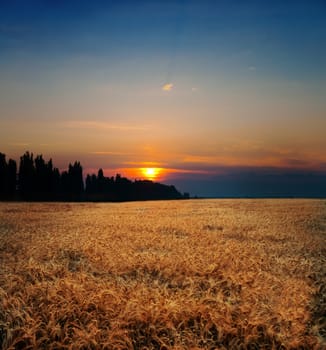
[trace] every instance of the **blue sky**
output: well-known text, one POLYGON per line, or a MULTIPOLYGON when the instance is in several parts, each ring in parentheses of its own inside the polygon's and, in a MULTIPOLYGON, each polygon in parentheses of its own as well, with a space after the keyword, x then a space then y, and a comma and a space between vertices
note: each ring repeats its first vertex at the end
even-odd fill
POLYGON ((248 166, 264 177, 266 167, 276 169, 281 173, 296 172, 315 172, 322 173, 326 171, 325 111, 326 81, 326 5, 325 1, 141 1, 7 1, 0 2, 0 150, 15 159, 27 149, 53 158, 55 163, 64 168, 67 162, 78 158, 89 172, 101 165, 108 175, 118 170, 129 176, 137 176, 136 169, 148 164, 164 169, 161 180, 186 184, 183 189, 189 191, 194 187, 191 181, 196 176, 196 189, 201 187, 204 195, 218 195, 218 190, 210 193, 211 181, 215 181, 217 189, 222 173, 233 174, 248 166))

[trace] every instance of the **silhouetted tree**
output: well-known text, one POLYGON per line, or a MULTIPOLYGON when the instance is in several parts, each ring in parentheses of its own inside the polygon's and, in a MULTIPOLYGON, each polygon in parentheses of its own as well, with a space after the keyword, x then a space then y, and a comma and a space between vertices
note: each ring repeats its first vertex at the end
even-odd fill
POLYGON ((100 193, 104 193, 106 189, 106 180, 104 176, 103 170, 101 168, 98 170, 97 183, 97 191, 100 193))
POLYGON ((9 159, 8 164, 8 191, 9 199, 14 199, 16 194, 17 180, 17 166, 16 161, 12 160, 14 159, 9 159))
POLYGON ((63 171, 61 174, 60 181, 60 199, 65 200, 71 200, 72 194, 71 196, 72 191, 71 189, 72 185, 70 180, 71 180, 69 175, 67 171, 63 171))
POLYGON ((18 178, 18 187, 20 195, 23 200, 30 200, 34 199, 35 195, 35 170, 33 157, 33 153, 26 152, 20 159, 20 162, 18 178))
POLYGON ((69 164, 69 169, 68 173, 70 177, 71 187, 71 192, 74 200, 81 200, 82 194, 84 189, 83 178, 83 171, 80 162, 75 161, 74 165, 69 164))
POLYGON ((54 200, 60 200, 60 194, 62 190, 61 187, 61 176, 58 168, 54 168, 52 172, 51 183, 52 191, 54 200))
POLYGON ((104 174, 102 169, 101 167, 98 171, 98 177, 97 177, 99 181, 102 181, 104 178, 104 174))
POLYGON ((48 193, 47 192, 47 178, 46 180, 47 175, 47 171, 46 164, 42 156, 43 155, 38 155, 35 159, 35 198, 39 200, 45 200, 48 193))
POLYGON ((156 183, 148 180, 136 181, 133 182, 119 174, 114 177, 108 178, 109 177, 104 177, 102 169, 99 168, 98 175, 87 175, 86 180, 86 199, 97 201, 123 201, 138 200, 161 199, 177 199, 186 198, 172 186, 156 183))
POLYGON ((92 180, 92 176, 88 174, 87 174, 85 182, 85 190, 86 194, 91 194, 93 191, 92 180))
POLYGON ((139 181, 135 181, 134 186, 134 200, 145 200, 168 199, 179 199, 183 198, 182 194, 178 191, 177 191, 175 187, 153 182, 149 180, 143 180, 139 181))
POLYGON ((16 187, 16 176, 17 168, 15 160, 9 159, 8 163, 6 162, 6 158, 5 154, 1 153, 0 154, 0 199, 5 200, 10 200, 14 199, 15 195, 16 187))
POLYGON ((53 200, 55 197, 55 190, 53 181, 54 173, 53 169, 52 158, 46 163, 42 155, 38 155, 35 159, 34 164, 35 162, 35 199, 40 200, 53 200))
POLYGON ((5 154, 1 153, 0 154, 0 198, 3 199, 6 197, 8 184, 8 168, 5 154))
POLYGON ((0 153, 0 199, 9 199, 16 198, 17 189, 21 199, 26 200, 53 200, 76 201, 84 200, 105 201, 124 201, 137 200, 160 199, 170 199, 189 198, 189 194, 185 193, 184 195, 177 191, 175 187, 153 182, 148 180, 136 181, 132 181, 118 174, 114 177, 105 177, 102 168, 99 169, 97 175, 87 175, 86 180, 86 187, 84 192, 83 169, 80 163, 76 161, 74 164, 69 164, 68 169, 60 174, 59 170, 53 167, 52 158, 47 162, 44 160, 42 155, 37 155, 34 161, 33 153, 26 152, 20 159, 18 178, 17 183, 17 167, 16 162, 10 159, 7 164, 4 153, 0 153))

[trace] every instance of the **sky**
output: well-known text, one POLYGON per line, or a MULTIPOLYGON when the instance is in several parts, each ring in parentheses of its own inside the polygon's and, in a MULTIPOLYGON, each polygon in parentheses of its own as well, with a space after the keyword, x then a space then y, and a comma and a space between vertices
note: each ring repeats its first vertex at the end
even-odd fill
POLYGON ((233 0, 117 0, 113 1, 59 0, 0 0, 0 151, 16 161, 27 150, 53 160, 57 168, 66 169, 69 162, 80 161, 85 173, 95 173, 101 167, 107 177, 119 173, 131 179, 149 178, 168 184, 175 184, 179 190, 200 196, 326 196, 326 2, 314 0, 237 1, 233 0))

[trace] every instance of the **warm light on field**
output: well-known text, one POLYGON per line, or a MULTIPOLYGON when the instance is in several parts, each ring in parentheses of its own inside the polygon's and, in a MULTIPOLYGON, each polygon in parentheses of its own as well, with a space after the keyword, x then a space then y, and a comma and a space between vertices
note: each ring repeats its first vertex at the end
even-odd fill
POLYGON ((324 331, 325 289, 325 225, 326 209, 325 200, 244 200, 225 200, 154 201, 119 203, 0 203, 0 350, 19 349, 172 349, 176 350, 199 349, 324 349, 326 344, 322 337, 324 331))

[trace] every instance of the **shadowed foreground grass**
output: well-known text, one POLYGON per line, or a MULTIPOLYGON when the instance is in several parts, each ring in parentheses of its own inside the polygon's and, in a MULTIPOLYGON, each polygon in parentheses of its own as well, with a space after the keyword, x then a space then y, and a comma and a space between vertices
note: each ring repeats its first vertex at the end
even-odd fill
POLYGON ((325 259, 326 203, 321 200, 191 200, 185 201, 151 202, 113 204, 0 203, 0 349, 249 349, 321 349, 325 347, 325 259))

